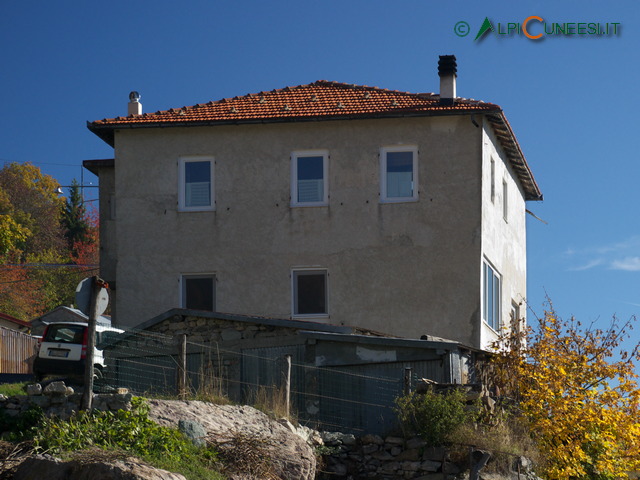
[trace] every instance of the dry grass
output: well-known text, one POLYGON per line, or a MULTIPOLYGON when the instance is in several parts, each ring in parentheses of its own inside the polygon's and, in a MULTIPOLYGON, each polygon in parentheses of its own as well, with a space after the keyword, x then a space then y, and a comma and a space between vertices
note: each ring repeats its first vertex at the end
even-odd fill
POLYGON ((286 390, 282 387, 279 388, 275 386, 270 387, 260 386, 251 394, 251 404, 257 409, 275 418, 285 418, 293 423, 297 420, 292 412, 287 412, 286 397, 286 390))
POLYGON ((0 440, 0 479, 12 479, 15 471, 23 460, 29 456, 33 451, 33 446, 32 442, 23 442, 16 444, 0 440))
POLYGON ((225 440, 209 440, 209 445, 216 450, 224 466, 221 471, 227 478, 247 480, 279 480, 280 476, 274 470, 269 451, 273 446, 269 441, 263 438, 248 435, 236 432, 233 436, 225 440))
POLYGON ((509 417, 505 419, 500 419, 489 425, 481 425, 463 424, 448 435, 448 441, 453 444, 451 455, 454 462, 463 465, 468 461, 470 447, 491 452, 492 457, 486 468, 486 472, 507 473, 513 470, 514 464, 520 456, 526 457, 535 464, 539 465, 543 459, 525 425, 516 418, 509 417))

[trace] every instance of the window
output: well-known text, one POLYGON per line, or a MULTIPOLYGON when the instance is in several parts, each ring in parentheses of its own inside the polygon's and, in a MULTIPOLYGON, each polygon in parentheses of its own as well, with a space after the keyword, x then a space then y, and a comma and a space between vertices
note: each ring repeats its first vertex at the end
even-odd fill
POLYGON ((213 210, 215 205, 214 196, 213 169, 214 163, 212 157, 193 156, 188 157, 181 157, 179 163, 179 209, 183 211, 196 211, 213 210))
POLYGON ((506 180, 503 180, 503 185, 502 183, 503 189, 503 217, 506 222, 508 221, 508 188, 506 180))
POLYGON ((328 151, 317 150, 315 151, 305 151, 293 152, 291 158, 291 206, 320 206, 328 204, 328 151))
POLYGON ((492 203, 496 202, 495 201, 495 160, 492 156, 491 160, 490 169, 491 180, 490 178, 491 183, 490 188, 490 198, 492 203))
POLYGON ((183 275, 181 280, 181 300, 182 308, 209 311, 216 311, 215 287, 216 279, 215 275, 209 274, 203 274, 201 275, 183 275))
POLYGON ((381 161, 381 202, 397 202, 416 201, 418 197, 417 159, 418 155, 417 147, 405 146, 400 146, 396 147, 385 147, 381 149, 380 157, 381 161))
POLYGON ((518 304, 514 301, 512 301, 511 305, 510 318, 511 326, 516 328, 516 332, 521 333, 521 327, 520 329, 522 319, 520 317, 520 308, 518 304))
POLYGON ((488 263, 484 262, 483 269, 483 319, 489 326, 495 330, 499 329, 501 321, 501 317, 500 313, 501 307, 501 281, 500 277, 492 267, 488 263))
POLYGON ((293 316, 324 316, 328 315, 327 293, 327 270, 297 270, 292 272, 293 290, 293 316))

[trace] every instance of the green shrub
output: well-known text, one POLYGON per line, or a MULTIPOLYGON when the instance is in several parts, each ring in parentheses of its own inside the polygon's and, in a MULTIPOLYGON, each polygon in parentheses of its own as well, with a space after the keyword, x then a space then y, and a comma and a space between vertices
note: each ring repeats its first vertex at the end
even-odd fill
POLYGON ((186 436, 176 429, 160 426, 148 418, 149 406, 140 398, 133 398, 131 411, 120 410, 116 412, 82 411, 75 414, 67 421, 54 418, 43 418, 35 429, 34 441, 35 451, 45 451, 52 454, 61 454, 96 447, 109 450, 119 450, 144 459, 158 467, 182 473, 190 479, 217 479, 222 478, 212 470, 216 467, 217 453, 209 447, 196 447, 186 436))
POLYGON ((466 405, 466 393, 459 389, 452 389, 442 393, 431 391, 423 393, 413 393, 396 399, 396 412, 405 436, 416 434, 425 440, 431 446, 446 444, 447 435, 465 423, 474 421, 476 414, 473 409, 469 409, 466 405))
POLYGON ((15 416, 8 415, 6 410, 0 410, 0 434, 5 432, 5 439, 14 442, 30 439, 33 435, 34 427, 39 424, 44 417, 42 409, 34 405, 27 410, 15 416))

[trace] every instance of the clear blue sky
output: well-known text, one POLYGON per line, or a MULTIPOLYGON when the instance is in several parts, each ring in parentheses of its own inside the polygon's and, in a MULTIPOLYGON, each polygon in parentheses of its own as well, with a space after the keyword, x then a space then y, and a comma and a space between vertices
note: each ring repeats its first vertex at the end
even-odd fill
MULTIPOLYGON (((279 1, 208 0, 196 1, 133 0, 40 2, 0 0, 0 161, 32 162, 65 185, 80 176, 82 159, 113 157, 113 150, 86 129, 86 121, 125 114, 130 90, 141 92, 144 111, 155 111, 324 79, 415 92, 438 92, 437 59, 442 53, 458 56, 458 95, 497 103, 504 109, 545 197, 544 202, 531 202, 527 207, 549 224, 528 217, 528 297, 531 308, 541 315, 546 291, 562 316, 575 315, 585 321, 596 320, 606 326, 613 313, 624 319, 640 311, 640 235, 638 185, 640 162, 638 147, 640 56, 640 8, 636 0, 491 1, 373 0, 279 1), (620 34, 612 36, 579 35, 531 40, 523 36, 489 35, 479 42, 473 40, 486 16, 494 23, 520 22, 534 14, 549 22, 620 22, 620 34), (456 36, 453 25, 466 20, 472 33, 465 37, 456 36)), ((85 183, 98 181, 86 171, 85 183)), ((540 25, 533 23, 533 33, 539 33, 540 25)))

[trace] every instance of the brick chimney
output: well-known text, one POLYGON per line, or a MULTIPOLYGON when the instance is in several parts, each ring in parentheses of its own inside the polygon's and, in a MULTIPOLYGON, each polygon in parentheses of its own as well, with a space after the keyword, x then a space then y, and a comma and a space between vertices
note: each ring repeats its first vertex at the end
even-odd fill
POLYGON ((444 55, 439 56, 438 69, 438 74, 440 77, 440 104, 445 105, 453 105, 455 101, 456 95, 457 64, 455 55, 444 55))

